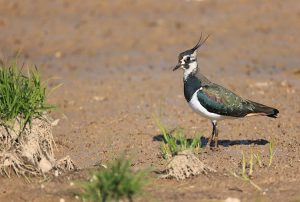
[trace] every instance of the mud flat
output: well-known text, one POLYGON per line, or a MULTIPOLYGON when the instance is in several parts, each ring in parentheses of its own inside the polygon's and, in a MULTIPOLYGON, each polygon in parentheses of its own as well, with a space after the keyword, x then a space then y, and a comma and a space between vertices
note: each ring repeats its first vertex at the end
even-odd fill
POLYGON ((199 159, 218 172, 214 174, 200 176, 180 182, 175 180, 153 178, 153 184, 147 188, 152 197, 140 200, 179 201, 193 201, 224 200, 229 197, 238 198, 242 201, 295 201, 300 199, 300 127, 299 123, 300 113, 299 103, 300 77, 299 16, 300 4, 294 1, 274 1, 270 2, 234 0, 230 2, 220 0, 163 2, 159 1, 90 1, 83 3, 79 1, 0 1, 0 56, 7 57, 19 53, 25 61, 39 66, 44 78, 49 80, 51 87, 61 83, 64 85, 51 94, 49 102, 59 105, 59 110, 52 112, 51 117, 61 120, 52 133, 58 148, 53 150, 57 158, 69 155, 82 170, 45 181, 37 180, 29 184, 21 178, 1 178, 0 201, 57 201, 62 198, 72 202, 77 189, 71 182, 86 178, 86 173, 96 164, 110 160, 124 153, 132 159, 135 168, 152 167, 163 170, 167 163, 160 155, 160 133, 151 117, 152 113, 157 113, 161 119, 169 128, 182 127, 190 137, 200 133, 208 137, 211 131, 210 123, 193 113, 188 107, 183 96, 182 73, 172 73, 171 69, 176 63, 179 52, 195 44, 201 32, 213 34, 199 53, 200 70, 212 80, 223 85, 245 97, 280 109, 280 116, 276 119, 257 117, 244 120, 232 120, 220 122, 220 149, 216 151, 205 149, 198 155, 199 159), (271 167, 254 167, 252 180, 264 190, 264 194, 244 181, 234 177, 230 173, 239 171, 242 151, 246 154, 252 150, 261 154, 262 161, 267 162, 269 157, 269 140, 274 141, 274 155, 271 167))

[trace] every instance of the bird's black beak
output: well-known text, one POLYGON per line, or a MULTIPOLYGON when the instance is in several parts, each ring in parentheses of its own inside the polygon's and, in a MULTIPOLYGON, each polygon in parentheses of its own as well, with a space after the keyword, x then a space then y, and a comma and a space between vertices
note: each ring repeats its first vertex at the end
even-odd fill
POLYGON ((181 64, 177 64, 173 69, 173 71, 174 71, 181 67, 182 65, 181 64))

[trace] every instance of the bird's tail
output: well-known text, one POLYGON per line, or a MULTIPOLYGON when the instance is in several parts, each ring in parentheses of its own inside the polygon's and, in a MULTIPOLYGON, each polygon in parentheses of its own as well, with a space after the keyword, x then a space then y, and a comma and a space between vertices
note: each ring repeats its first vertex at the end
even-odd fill
POLYGON ((254 106, 253 112, 250 113, 246 116, 258 115, 262 115, 267 116, 273 118, 277 118, 277 114, 279 113, 279 110, 275 108, 269 107, 265 105, 251 101, 250 101, 252 106, 254 106))

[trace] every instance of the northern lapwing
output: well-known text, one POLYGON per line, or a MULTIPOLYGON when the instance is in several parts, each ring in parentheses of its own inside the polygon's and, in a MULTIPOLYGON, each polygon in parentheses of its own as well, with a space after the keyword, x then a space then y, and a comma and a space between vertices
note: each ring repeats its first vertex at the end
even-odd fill
POLYGON ((197 54, 198 48, 202 46, 208 38, 208 36, 202 41, 202 33, 200 39, 194 47, 179 54, 178 59, 178 63, 173 70, 174 71, 180 68, 184 70, 183 80, 184 84, 184 97, 192 109, 199 114, 211 121, 213 127, 211 136, 208 141, 209 146, 212 146, 212 141, 214 141, 214 146, 218 148, 218 136, 217 121, 225 119, 241 118, 259 115, 275 118, 279 112, 277 109, 242 98, 231 91, 221 86, 210 81, 198 71, 197 54))

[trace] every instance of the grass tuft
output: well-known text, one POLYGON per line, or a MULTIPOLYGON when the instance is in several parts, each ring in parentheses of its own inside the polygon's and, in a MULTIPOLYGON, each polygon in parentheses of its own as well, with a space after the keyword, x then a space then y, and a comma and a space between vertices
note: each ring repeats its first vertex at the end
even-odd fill
POLYGON ((241 168, 242 166, 241 174, 240 176, 233 172, 232 174, 236 177, 241 179, 245 181, 250 183, 251 185, 257 189, 257 190, 262 191, 262 188, 260 187, 251 180, 253 173, 253 154, 255 158, 255 156, 251 149, 250 153, 250 157, 247 161, 244 152, 245 151, 242 151, 241 168), (248 173, 247 171, 248 169, 248 173))
POLYGON ((18 66, 17 62, 10 62, 8 65, 2 62, 0 65, 0 116, 1 124, 9 126, 13 124, 16 118, 20 119, 21 125, 23 129, 27 123, 31 123, 32 119, 37 117, 41 117, 44 112, 54 107, 46 103, 46 88, 42 84, 40 75, 37 70, 28 70, 26 74, 22 71, 22 67, 18 66))
POLYGON ((259 166, 261 168, 264 166, 259 153, 255 154, 253 154, 255 159, 256 159, 256 162, 259 166))
POLYGON ((241 163, 242 169, 241 176, 246 180, 251 179, 253 174, 253 153, 251 149, 250 154, 250 156, 248 160, 247 161, 244 153, 244 151, 242 151, 242 158, 241 163), (248 167, 248 171, 247 173, 247 169, 248 167))
POLYGON ((93 173, 92 177, 90 181, 83 184, 84 192, 82 196, 83 201, 91 201, 96 202, 100 201, 104 202, 113 200, 115 201, 119 201, 122 199, 126 199, 133 202, 133 196, 141 193, 143 188, 147 183, 146 174, 149 172, 143 171, 133 172, 130 166, 130 162, 124 158, 120 158, 110 164, 107 168, 99 170, 93 173))
POLYGON ((270 167, 272 165, 274 153, 274 146, 273 141, 270 141, 269 144, 269 162, 268 167, 270 167))
POLYGON ((156 124, 160 130, 163 135, 163 142, 164 140, 161 150, 162 150, 162 154, 164 159, 167 159, 178 154, 178 152, 186 150, 194 150, 192 151, 197 152, 201 149, 200 137, 196 137, 192 139, 187 139, 182 130, 177 128, 174 132, 173 130, 174 136, 172 135, 160 121, 158 118, 154 117, 156 124))

